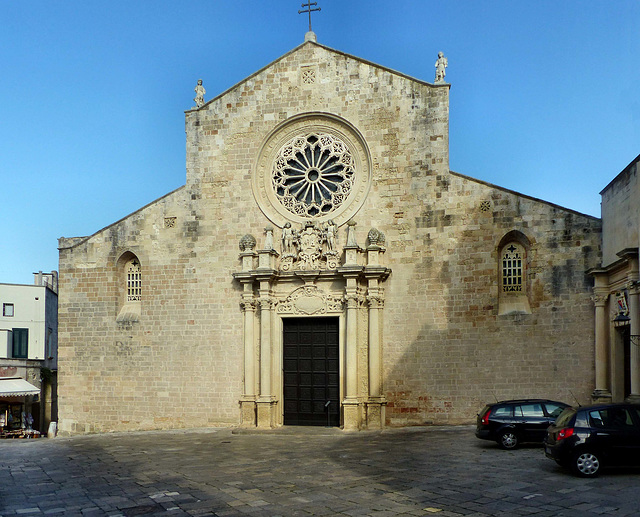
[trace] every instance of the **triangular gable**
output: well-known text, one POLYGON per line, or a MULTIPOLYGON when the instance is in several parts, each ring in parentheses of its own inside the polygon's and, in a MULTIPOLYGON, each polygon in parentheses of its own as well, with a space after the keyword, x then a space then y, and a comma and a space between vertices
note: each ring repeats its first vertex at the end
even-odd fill
POLYGON ((423 85, 437 87, 445 87, 450 88, 450 84, 444 83, 436 85, 416 78, 392 69, 361 58, 332 48, 313 41, 306 41, 291 50, 250 75, 240 81, 208 101, 200 108, 195 107, 185 111, 185 113, 205 108, 209 105, 221 99, 226 95, 285 59, 309 45, 313 45, 332 53, 358 62, 383 71, 414 82, 423 85))

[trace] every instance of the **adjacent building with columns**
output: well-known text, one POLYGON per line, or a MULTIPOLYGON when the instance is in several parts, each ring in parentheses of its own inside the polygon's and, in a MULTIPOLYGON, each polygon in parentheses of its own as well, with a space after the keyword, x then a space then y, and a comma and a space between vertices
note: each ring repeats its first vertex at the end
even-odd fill
POLYGON ((352 430, 411 425, 469 423, 488 400, 528 397, 589 401, 595 387, 593 277, 585 273, 601 265, 601 220, 449 170, 449 107, 451 86, 429 69, 422 80, 324 46, 310 33, 304 43, 213 99, 195 98, 196 106, 185 112, 187 156, 185 185, 88 237, 60 238, 59 427, 61 434, 231 425, 264 429, 286 425, 330 425, 352 430))
POLYGON ((594 292, 595 314, 595 366, 596 370, 594 400, 603 401, 614 401, 631 400, 640 403, 640 349, 639 262, 638 258, 640 217, 640 186, 638 179, 640 160, 639 155, 602 190, 602 265, 590 271, 595 280, 594 292))

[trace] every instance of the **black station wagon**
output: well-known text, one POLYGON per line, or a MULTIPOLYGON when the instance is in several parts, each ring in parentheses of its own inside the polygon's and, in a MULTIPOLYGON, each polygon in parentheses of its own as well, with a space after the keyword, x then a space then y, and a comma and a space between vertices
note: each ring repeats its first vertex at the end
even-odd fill
POLYGON ((570 468, 578 475, 586 477, 593 477, 599 474, 603 466, 625 465, 630 466, 640 466, 640 404, 600 404, 566 409, 548 430, 545 442, 545 454, 562 466, 570 468))
POLYGON ((508 449, 514 449, 522 442, 533 442, 542 443, 545 438, 547 429, 568 405, 561 402, 539 399, 525 399, 504 401, 486 405, 478 414, 477 421, 476 436, 481 439, 496 441, 501 448, 508 449))

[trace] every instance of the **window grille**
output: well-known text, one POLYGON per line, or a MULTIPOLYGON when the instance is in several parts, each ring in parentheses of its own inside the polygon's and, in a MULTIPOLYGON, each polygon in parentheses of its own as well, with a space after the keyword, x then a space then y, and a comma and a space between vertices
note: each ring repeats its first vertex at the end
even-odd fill
POLYGON ((128 263, 127 268, 127 301, 141 301, 141 274, 140 263, 135 259, 128 263))
POLYGON ((502 257, 502 283, 504 292, 522 292, 523 276, 523 254, 519 248, 516 245, 512 244, 504 249, 502 257))

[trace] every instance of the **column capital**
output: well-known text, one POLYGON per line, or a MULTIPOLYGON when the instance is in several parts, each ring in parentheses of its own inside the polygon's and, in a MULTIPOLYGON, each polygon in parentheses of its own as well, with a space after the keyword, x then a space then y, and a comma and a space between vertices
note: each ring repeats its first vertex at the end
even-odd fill
POLYGON ((243 311, 251 312, 255 311, 257 307, 257 303, 255 299, 244 299, 240 304, 241 307, 243 311))
POLYGON ((384 306, 384 299, 382 296, 378 295, 370 295, 366 297, 370 308, 373 309, 383 308, 384 306))
POLYGON ((640 282, 637 280, 630 280, 630 281, 626 283, 625 287, 626 287, 630 296, 637 296, 640 292, 640 282))
POLYGON ((344 298, 345 300, 347 309, 355 309, 358 307, 359 303, 359 296, 355 293, 347 293, 344 298))
POLYGON ((603 307, 606 305, 608 298, 608 292, 607 294, 601 293, 603 294, 595 293, 596 294, 592 295, 591 299, 596 307, 603 307))
POLYGON ((274 298, 268 297, 262 297, 257 300, 258 305, 259 305, 261 310, 273 310, 277 302, 274 298))

